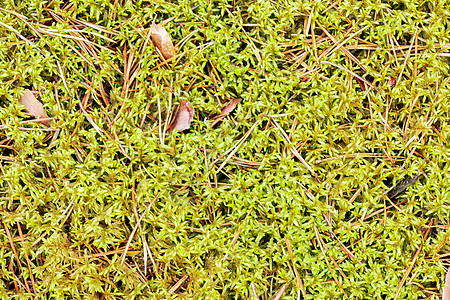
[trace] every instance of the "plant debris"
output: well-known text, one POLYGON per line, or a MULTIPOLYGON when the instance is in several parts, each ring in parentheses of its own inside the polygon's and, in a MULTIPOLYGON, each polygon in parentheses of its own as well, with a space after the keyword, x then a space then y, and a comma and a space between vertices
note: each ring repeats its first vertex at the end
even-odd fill
POLYGON ((442 296, 442 300, 450 300, 450 268, 449 268, 446 274, 445 279, 445 286, 443 288, 442 296))
POLYGON ((382 10, 373 0, 364 5, 349 5, 347 1, 288 1, 251 1, 232 3, 197 1, 191 5, 175 5, 170 0, 147 6, 135 1, 116 1, 106 8, 88 3, 80 8, 71 1, 42 5, 21 1, 19 5, 0 6, 0 20, 2 80, 0 103, 0 236, 0 294, 4 300, 20 295, 37 300, 51 294, 61 300, 94 293, 100 297, 146 299, 156 292, 165 298, 210 299, 230 298, 277 299, 450 299, 448 268, 450 264, 448 149, 450 145, 450 89, 448 55, 448 18, 437 18, 447 5, 413 0, 402 6, 395 1, 383 1, 382 10), (27 87, 23 102, 28 112, 18 102, 27 87), (34 123, 48 121, 52 127, 34 123))
POLYGON ((416 174, 412 177, 409 177, 409 176, 404 180, 392 188, 391 189, 387 194, 390 200, 396 197, 405 191, 407 187, 408 187, 416 182, 420 176, 420 174, 416 174))
MULTIPOLYGON (((43 104, 38 100, 36 98, 32 92, 30 90, 26 89, 24 93, 20 99, 19 98, 19 103, 23 105, 27 111, 27 112, 33 116, 37 119, 47 118, 47 116, 43 107, 43 104)), ((43 120, 38 122, 48 127, 50 126, 49 122, 47 120, 43 120)))
POLYGON ((241 100, 242 99, 235 99, 231 101, 223 108, 222 109, 220 114, 212 118, 215 120, 211 123, 211 128, 213 127, 219 122, 226 116, 232 112, 236 107, 237 105, 241 100))
POLYGON ((163 26, 152 23, 151 28, 150 27, 151 33, 151 37, 154 44, 157 48, 165 60, 168 60, 172 58, 175 54, 175 52, 173 44, 169 34, 163 26))
POLYGON ((178 107, 174 115, 172 122, 167 131, 170 132, 175 129, 176 129, 181 132, 187 129, 189 129, 191 123, 193 119, 193 115, 194 111, 192 107, 188 101, 184 100, 183 100, 178 107))

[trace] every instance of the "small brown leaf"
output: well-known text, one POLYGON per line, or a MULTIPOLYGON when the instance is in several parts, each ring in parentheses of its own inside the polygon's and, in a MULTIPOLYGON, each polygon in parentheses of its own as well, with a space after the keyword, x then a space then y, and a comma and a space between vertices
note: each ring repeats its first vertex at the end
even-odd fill
POLYGON ((154 44, 157 47, 159 51, 166 60, 171 59, 175 54, 175 52, 173 44, 169 34, 168 33, 165 29, 165 28, 159 25, 153 23, 150 28, 151 32, 151 37, 154 44))
POLYGON ((227 115, 233 111, 237 105, 241 100, 242 99, 235 99, 231 101, 223 108, 222 107, 221 114, 213 118, 216 119, 211 123, 211 127, 213 127, 219 122, 227 115))
MULTIPOLYGON (((32 92, 30 90, 26 89, 24 93, 18 102, 24 106, 28 113, 35 117, 36 119, 47 118, 47 116, 43 107, 42 103, 38 100, 36 98, 32 92)), ((48 127, 50 123, 46 120, 44 121, 40 121, 40 124, 41 123, 48 127)))
POLYGON ((443 288, 442 296, 442 300, 450 300, 450 268, 449 268, 446 274, 445 281, 445 286, 443 288))
POLYGON ((167 131, 170 132, 175 129, 176 129, 181 132, 189 128, 191 123, 193 119, 193 115, 194 111, 192 107, 188 101, 184 100, 183 100, 178 107, 174 115, 172 122, 167 131))

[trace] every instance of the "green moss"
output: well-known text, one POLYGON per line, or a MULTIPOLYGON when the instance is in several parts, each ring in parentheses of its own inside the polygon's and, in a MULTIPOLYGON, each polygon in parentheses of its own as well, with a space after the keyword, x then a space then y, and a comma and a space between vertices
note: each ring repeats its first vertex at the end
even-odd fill
POLYGON ((285 283, 284 300, 305 294, 305 299, 393 299, 406 274, 397 299, 439 299, 449 248, 448 224, 450 197, 449 157, 450 123, 447 14, 450 4, 446 1, 339 1, 332 7, 326 2, 276 1, 255 1, 101 2, 78 1, 22 2, 0 1, 0 190, 0 297, 26 300, 32 294, 41 299, 251 299, 253 283, 260 299, 272 299, 285 283), (148 36, 149 24, 176 17, 165 26, 177 47, 177 56, 172 63, 162 64, 148 36), (44 131, 42 125, 29 120, 18 100, 25 88, 37 90, 56 131, 44 131), (183 100, 188 100, 196 110, 190 131, 161 135, 167 116, 183 100), (212 129, 210 117, 233 99, 242 98, 235 111, 212 129), (394 200, 385 196, 389 189, 413 174, 420 174, 420 179, 394 200), (289 149, 295 148, 320 178, 320 183, 289 149), (137 221, 158 193, 159 197, 141 220, 135 236, 127 243, 137 221), (349 70, 377 87, 377 91, 343 69, 349 70), (104 131, 98 134, 88 117, 104 131), (417 255, 410 274, 405 273, 417 255), (79 101, 89 113, 81 112, 79 101))

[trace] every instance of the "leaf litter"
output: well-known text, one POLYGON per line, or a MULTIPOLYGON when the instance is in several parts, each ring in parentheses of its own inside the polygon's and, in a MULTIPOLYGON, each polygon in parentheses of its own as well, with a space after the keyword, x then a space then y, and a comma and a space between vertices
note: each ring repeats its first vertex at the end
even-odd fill
MULTIPOLYGON (((42 104, 34 95, 30 90, 26 89, 24 93, 19 100, 19 103, 23 105, 28 113, 30 114, 37 119, 42 119, 47 118, 47 116, 42 104)), ((40 123, 48 127, 50 126, 49 121, 47 120, 41 120, 40 123)))
POLYGON ((165 60, 170 60, 175 55, 175 51, 171 38, 169 34, 163 26, 153 23, 150 28, 152 41, 153 43, 156 47, 165 60))
POLYGON ((240 104, 241 99, 235 99, 231 101, 223 108, 222 109, 220 114, 212 118, 215 120, 211 123, 211 128, 213 127, 225 117, 233 111, 236 107, 239 102, 240 104))
POLYGON ((176 129, 180 132, 190 128, 190 125, 193 119, 193 115, 194 111, 191 105, 188 101, 184 100, 183 100, 178 107, 174 115, 172 122, 167 131, 170 132, 175 129, 176 129))

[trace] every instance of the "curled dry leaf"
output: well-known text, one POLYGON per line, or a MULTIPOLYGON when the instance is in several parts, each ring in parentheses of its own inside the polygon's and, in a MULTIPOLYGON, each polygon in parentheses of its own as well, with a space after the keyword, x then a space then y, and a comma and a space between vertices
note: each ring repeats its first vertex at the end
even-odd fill
POLYGON ((231 101, 223 108, 222 108, 221 112, 218 116, 214 117, 214 121, 211 123, 211 127, 213 127, 219 122, 226 116, 234 110, 237 105, 241 100, 242 99, 235 99, 231 101))
MULTIPOLYGON (((18 102, 24 106, 28 113, 35 117, 36 119, 47 118, 47 116, 43 107, 43 104, 38 100, 36 98, 32 92, 30 90, 26 89, 24 93, 18 102)), ((48 127, 50 123, 46 120, 44 121, 40 121, 40 124, 41 123, 48 127)))
POLYGON ((192 107, 188 101, 184 100, 183 100, 178 107, 174 115, 172 122, 167 131, 170 132, 175 129, 179 130, 177 131, 182 131, 188 129, 193 119, 193 115, 194 111, 192 107))
POLYGON ((442 296, 442 300, 450 300, 450 268, 449 268, 446 274, 445 281, 445 286, 443 288, 442 296))
POLYGON ((159 25, 153 23, 150 28, 151 32, 151 37, 154 44, 158 49, 159 51, 166 60, 171 59, 175 54, 175 52, 173 44, 169 34, 165 29, 165 28, 159 25))

